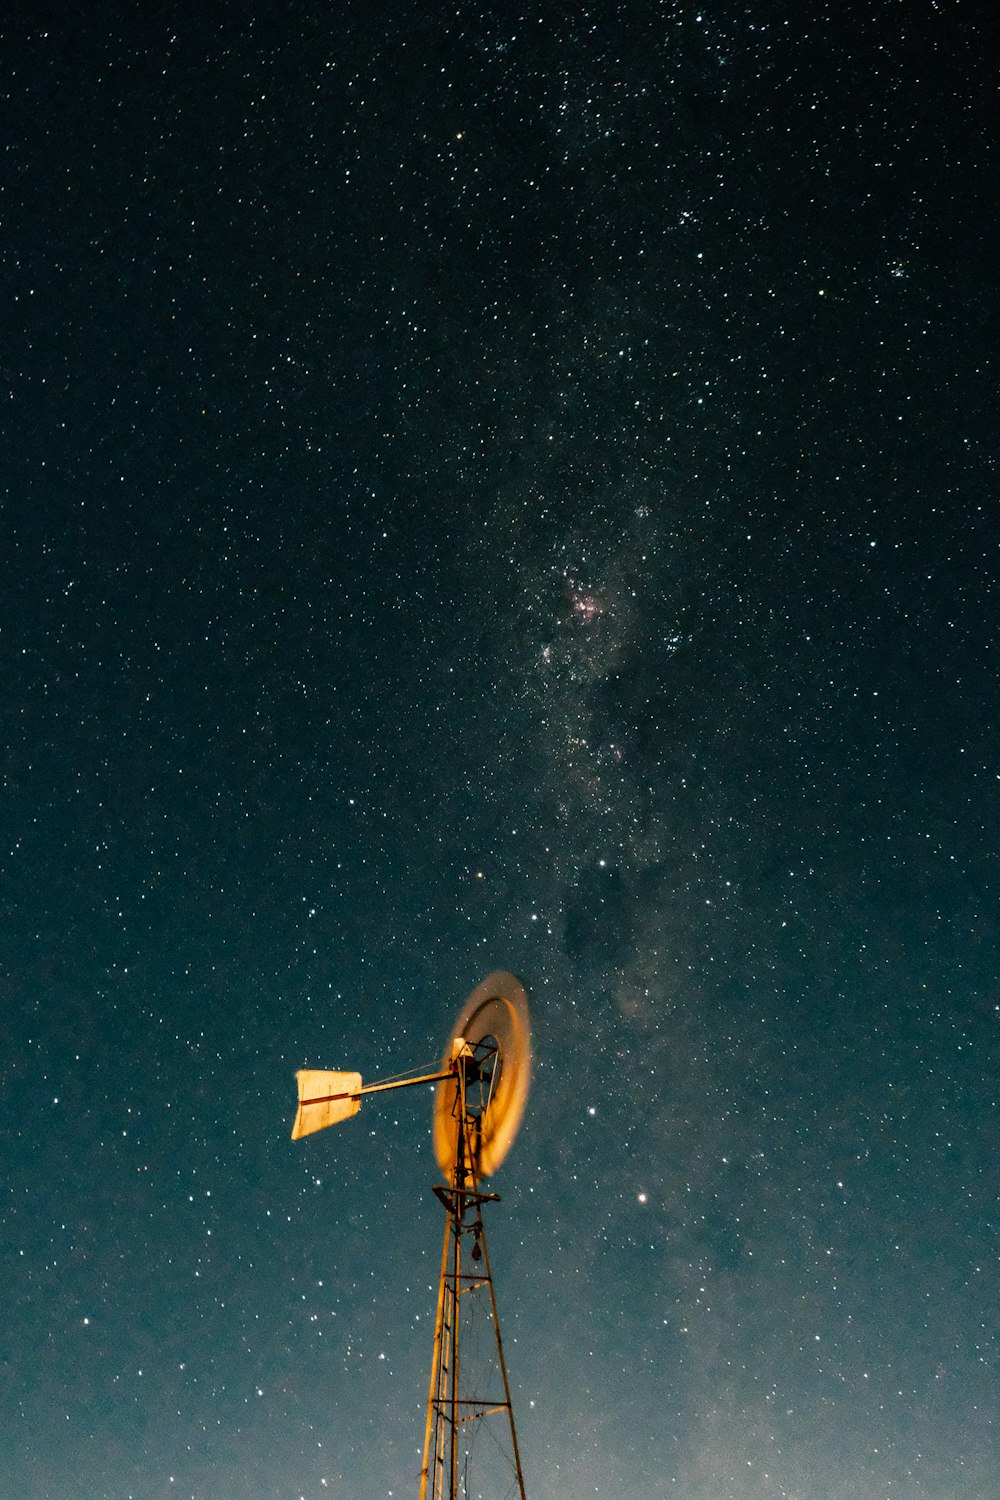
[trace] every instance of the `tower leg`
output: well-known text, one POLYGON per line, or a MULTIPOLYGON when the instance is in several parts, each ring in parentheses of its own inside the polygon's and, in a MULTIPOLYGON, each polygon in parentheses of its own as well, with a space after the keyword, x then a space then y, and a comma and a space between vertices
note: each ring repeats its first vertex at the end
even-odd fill
POLYGON ((490 1299, 497 1350, 504 1391, 505 1403, 508 1418, 518 1487, 521 1500, 526 1500, 525 1489, 518 1445, 506 1363, 504 1355, 494 1287, 484 1229, 483 1230, 480 1210, 479 1225, 480 1229, 479 1242, 481 1247, 490 1299))
POLYGON ((441 1394, 441 1355, 448 1260, 452 1229, 450 1214, 446 1223, 438 1290, 434 1340, 434 1350, 426 1419, 424 1449, 420 1486, 420 1500, 426 1500, 428 1480, 432 1463, 431 1441, 434 1430, 435 1414, 441 1394))

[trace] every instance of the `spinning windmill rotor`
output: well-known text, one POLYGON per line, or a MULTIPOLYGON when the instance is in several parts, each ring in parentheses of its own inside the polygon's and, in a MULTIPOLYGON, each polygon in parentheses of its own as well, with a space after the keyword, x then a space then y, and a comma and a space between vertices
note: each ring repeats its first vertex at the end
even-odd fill
POLYGON ((531 1052, 527 996, 523 985, 511 974, 497 970, 475 988, 454 1024, 438 1072, 364 1086, 360 1073, 302 1070, 297 1074, 299 1102, 291 1138, 297 1139, 357 1114, 364 1096, 419 1084, 436 1084, 433 1130, 436 1157, 447 1182, 433 1188, 446 1213, 419 1500, 457 1500, 461 1476, 460 1435, 464 1427, 495 1415, 506 1415, 511 1447, 511 1467, 520 1500, 526 1500, 493 1282, 482 1217, 483 1205, 500 1200, 497 1194, 481 1191, 480 1180, 496 1171, 510 1149, 522 1119, 530 1082, 531 1052), (462 1349, 469 1305, 478 1299, 471 1293, 487 1297, 502 1391, 479 1395, 463 1383, 462 1349), (470 1235, 473 1243, 467 1260, 465 1250, 470 1235))

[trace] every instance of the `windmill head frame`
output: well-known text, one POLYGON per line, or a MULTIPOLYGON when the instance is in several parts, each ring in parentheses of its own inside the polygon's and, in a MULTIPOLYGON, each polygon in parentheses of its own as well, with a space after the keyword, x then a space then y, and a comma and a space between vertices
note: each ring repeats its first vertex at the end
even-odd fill
POLYGON ((433 1188, 447 1215, 438 1292, 433 1355, 419 1500, 457 1500, 462 1481, 468 1494, 468 1433, 484 1419, 501 1413, 507 1417, 511 1449, 509 1494, 514 1488, 526 1500, 493 1282, 482 1217, 483 1205, 498 1200, 498 1194, 481 1191, 480 1181, 496 1171, 512 1145, 523 1116, 530 1083, 531 1047, 527 994, 519 979, 499 970, 477 985, 454 1023, 438 1071, 363 1085, 360 1073, 322 1070, 298 1071, 298 1107, 292 1132, 293 1141, 357 1114, 364 1096, 415 1085, 436 1084, 432 1133, 436 1156, 447 1182, 433 1188), (469 1293, 487 1293, 502 1391, 490 1394, 463 1385, 462 1338, 469 1293), (471 1258, 464 1251, 471 1235, 471 1258))

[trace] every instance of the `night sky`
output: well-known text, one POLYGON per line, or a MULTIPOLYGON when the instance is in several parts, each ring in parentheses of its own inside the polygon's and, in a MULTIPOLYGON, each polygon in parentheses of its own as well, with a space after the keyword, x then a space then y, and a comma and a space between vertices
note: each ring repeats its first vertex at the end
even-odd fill
POLYGON ((995 566, 998 157, 989 4, 907 3, 266 3, 82 8, 4 24, 0 307, 2 1233, 0 1239, 1 1500, 369 1500, 416 1495, 442 1226, 425 1092, 393 1094, 332 1131, 292 1144, 296 1067, 357 1068, 367 1079, 434 1062, 466 994, 492 968, 514 969, 531 988, 537 1051, 533 1093, 487 1220, 529 1500, 996 1500, 1000 1467, 996 676, 990 589, 995 566))

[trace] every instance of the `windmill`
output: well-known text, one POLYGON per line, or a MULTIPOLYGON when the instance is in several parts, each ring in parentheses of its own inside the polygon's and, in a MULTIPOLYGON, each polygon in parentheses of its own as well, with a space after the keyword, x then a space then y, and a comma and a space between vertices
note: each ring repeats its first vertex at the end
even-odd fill
POLYGON ((458 1500, 461 1484, 468 1495, 464 1433, 492 1416, 506 1417, 515 1485, 508 1489, 526 1499, 493 1280, 482 1215, 484 1204, 500 1201, 497 1194, 482 1190, 481 1181, 495 1172, 507 1154, 522 1120, 530 1082, 531 1051, 527 993, 512 974, 497 970, 476 987, 457 1018, 437 1071, 364 1085, 360 1073, 302 1070, 297 1073, 299 1103, 291 1136, 294 1140, 357 1114, 364 1096, 415 1085, 436 1084, 433 1119, 435 1156, 447 1182, 432 1189, 446 1213, 420 1485, 420 1500, 458 1500), (471 1304, 487 1300, 502 1391, 474 1388, 464 1380, 463 1351, 471 1304))

